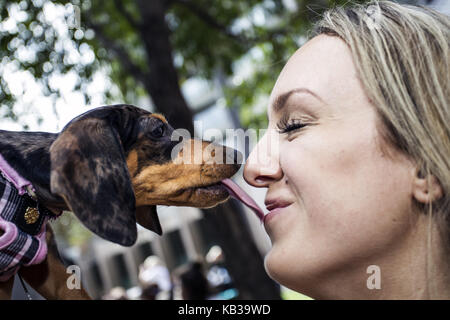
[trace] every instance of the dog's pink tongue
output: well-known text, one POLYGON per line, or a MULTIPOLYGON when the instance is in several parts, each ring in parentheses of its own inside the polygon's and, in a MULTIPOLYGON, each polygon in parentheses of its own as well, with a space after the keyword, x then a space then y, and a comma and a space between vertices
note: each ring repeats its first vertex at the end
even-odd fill
POLYGON ((232 196, 238 200, 239 200, 249 207, 249 208, 253 210, 260 220, 263 221, 264 215, 263 211, 262 210, 254 200, 243 190, 234 182, 230 179, 225 179, 220 182, 226 187, 226 188, 230 194, 232 196))

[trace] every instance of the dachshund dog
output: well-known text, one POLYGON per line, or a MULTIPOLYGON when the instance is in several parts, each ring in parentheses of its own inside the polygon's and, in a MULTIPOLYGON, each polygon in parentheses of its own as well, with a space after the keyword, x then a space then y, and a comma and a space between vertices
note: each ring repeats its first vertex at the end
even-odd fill
MULTIPOLYGON (((46 299, 90 299, 85 289, 68 289, 66 283, 68 275, 58 253, 53 234, 47 219, 56 217, 64 210, 72 211, 85 226, 100 237, 124 246, 133 246, 137 237, 136 223, 161 235, 162 230, 156 211, 156 205, 187 206, 202 208, 212 207, 229 199, 229 193, 221 181, 234 175, 240 167, 239 159, 242 155, 234 149, 216 145, 212 152, 202 152, 202 159, 198 161, 198 153, 193 152, 194 145, 201 145, 201 151, 209 150, 212 142, 186 138, 178 152, 173 152, 181 143, 172 139, 174 130, 162 115, 152 113, 131 105, 116 105, 94 109, 75 118, 58 134, 39 132, 13 132, 0 130, 0 158, 18 175, 32 185, 23 196, 9 183, 9 198, 15 191, 18 201, 27 196, 27 203, 15 218, 7 219, 6 189, 0 186, 0 221, 5 227, 0 229, 0 239, 7 236, 10 229, 24 237, 22 244, 29 238, 30 247, 22 250, 20 257, 9 260, 13 246, 0 242, 0 268, 2 259, 2 249, 10 266, 13 261, 19 261, 17 268, 9 278, 0 281, 0 299, 9 299, 15 271, 46 299), (48 249, 38 259, 26 256, 31 250, 33 243, 39 243, 33 247, 48 249), (187 157, 191 162, 181 161, 187 157)), ((8 184, 4 174, 0 176, 8 184)))

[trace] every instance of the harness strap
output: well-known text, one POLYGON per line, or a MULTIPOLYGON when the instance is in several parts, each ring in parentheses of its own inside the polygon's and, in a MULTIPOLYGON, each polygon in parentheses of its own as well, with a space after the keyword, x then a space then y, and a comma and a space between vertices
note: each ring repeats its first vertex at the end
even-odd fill
POLYGON ((22 265, 27 266, 33 264, 40 264, 47 254, 47 245, 45 241, 45 223, 50 219, 54 219, 61 214, 55 214, 39 202, 32 184, 27 180, 22 177, 6 162, 4 158, 0 154, 0 226, 4 232, 0 239, 0 281, 7 279, 17 273, 23 288, 29 299, 31 299, 23 280, 17 272, 22 265))
POLYGON ((24 178, 13 169, 7 162, 0 153, 0 170, 6 179, 12 183, 15 186, 19 193, 19 195, 23 195, 26 191, 28 189, 32 190, 33 194, 35 190, 33 188, 31 182, 30 182, 24 178))
POLYGON ((25 283, 19 273, 17 274, 25 293, 27 296, 28 300, 33 300, 30 294, 28 289, 25 284, 25 283))

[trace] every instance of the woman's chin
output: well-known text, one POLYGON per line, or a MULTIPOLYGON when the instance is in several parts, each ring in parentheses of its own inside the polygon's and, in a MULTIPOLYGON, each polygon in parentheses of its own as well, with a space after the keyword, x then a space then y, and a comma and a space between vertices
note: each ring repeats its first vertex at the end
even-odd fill
POLYGON ((264 266, 266 271, 270 278, 284 286, 287 286, 292 283, 295 278, 293 271, 298 270, 297 268, 292 268, 291 262, 286 259, 290 255, 285 254, 284 259, 277 254, 276 248, 272 248, 265 257, 264 262, 264 266))
POLYGON ((321 272, 320 268, 314 268, 313 264, 306 261, 302 261, 298 256, 295 258, 290 254, 284 250, 283 246, 273 246, 270 251, 266 255, 264 261, 264 265, 266 272, 272 280, 290 289, 310 296, 312 288, 319 285, 316 280, 321 277, 317 274, 321 272))

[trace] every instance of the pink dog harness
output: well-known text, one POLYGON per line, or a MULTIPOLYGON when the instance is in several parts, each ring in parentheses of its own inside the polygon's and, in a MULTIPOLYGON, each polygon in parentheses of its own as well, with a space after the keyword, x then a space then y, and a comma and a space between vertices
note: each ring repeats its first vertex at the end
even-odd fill
POLYGON ((15 275, 21 266, 28 266, 41 263, 45 258, 47 254, 47 246, 45 237, 46 229, 46 224, 49 218, 55 217, 49 210, 39 206, 39 205, 27 192, 34 194, 31 183, 22 177, 6 162, 4 158, 0 154, 0 230, 2 233, 0 236, 0 281, 7 281, 11 276, 15 275))

